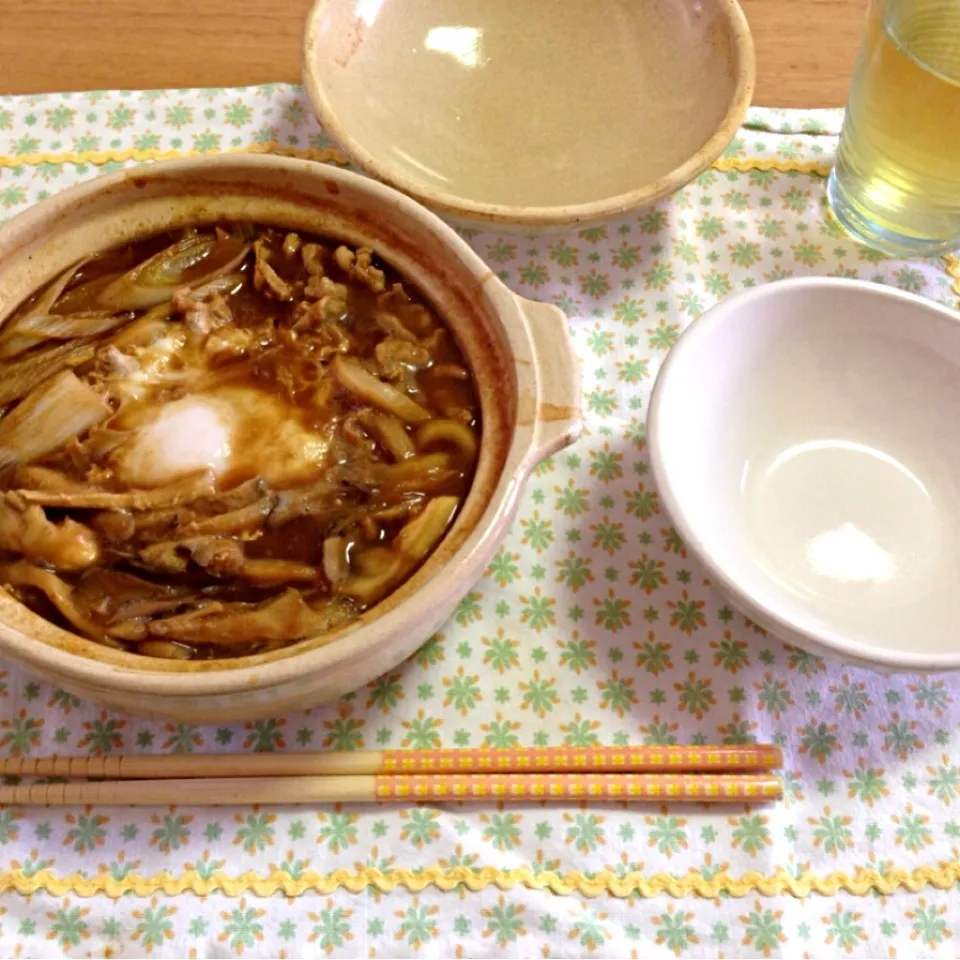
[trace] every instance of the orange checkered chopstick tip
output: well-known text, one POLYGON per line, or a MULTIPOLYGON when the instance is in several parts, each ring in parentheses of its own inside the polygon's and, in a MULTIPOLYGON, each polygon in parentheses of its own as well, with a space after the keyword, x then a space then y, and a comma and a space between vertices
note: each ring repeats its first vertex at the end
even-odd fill
POLYGON ((0 759, 0 774, 23 776, 109 779, 152 779, 238 777, 348 776, 388 774, 601 773, 761 773, 776 769, 783 764, 779 747, 763 744, 734 745, 587 747, 534 747, 368 751, 291 752, 284 753, 145 756, 119 755, 96 757, 24 757, 0 759))
POLYGON ((375 777, 377 800, 435 801, 459 800, 532 801, 579 801, 583 800, 641 802, 757 802, 780 800, 783 794, 782 783, 778 778, 763 774, 573 773, 500 773, 494 774, 394 774, 375 777))
POLYGON ((724 772, 743 771, 758 772, 776 769, 782 765, 782 752, 775 745, 752 745, 657 746, 643 745, 620 747, 526 747, 462 750, 452 749, 384 751, 381 772, 402 773, 499 773, 678 772, 724 772))

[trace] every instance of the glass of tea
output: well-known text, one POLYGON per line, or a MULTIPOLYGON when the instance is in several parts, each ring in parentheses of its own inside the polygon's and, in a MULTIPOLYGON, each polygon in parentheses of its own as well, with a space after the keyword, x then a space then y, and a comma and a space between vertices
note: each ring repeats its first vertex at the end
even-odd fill
POLYGON ((960 248, 960 0, 870 0, 867 24, 851 86, 835 165, 830 177, 828 193, 832 210, 843 226, 859 240, 892 255, 910 257, 934 256, 960 248))

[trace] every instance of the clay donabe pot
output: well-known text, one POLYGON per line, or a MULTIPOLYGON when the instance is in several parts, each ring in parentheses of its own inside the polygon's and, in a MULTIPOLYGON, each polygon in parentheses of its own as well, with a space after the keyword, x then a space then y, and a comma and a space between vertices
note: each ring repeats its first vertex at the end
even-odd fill
POLYGON ((418 203, 373 180, 310 161, 265 156, 231 155, 159 163, 100 177, 45 200, 0 229, 0 321, 33 292, 82 257, 167 230, 231 220, 255 222, 369 246, 425 295, 455 336, 473 374, 481 409, 482 433, 475 479, 456 521, 434 553, 405 584, 334 636, 309 638, 283 649, 242 658, 199 661, 162 660, 114 650, 55 626, 0 590, 0 656, 14 660, 77 695, 138 714, 195 722, 222 721, 275 714, 332 699, 369 682, 411 655, 444 621, 485 570, 513 518, 523 483, 536 463, 575 439, 580 429, 579 374, 560 309, 513 295, 454 231, 418 203))

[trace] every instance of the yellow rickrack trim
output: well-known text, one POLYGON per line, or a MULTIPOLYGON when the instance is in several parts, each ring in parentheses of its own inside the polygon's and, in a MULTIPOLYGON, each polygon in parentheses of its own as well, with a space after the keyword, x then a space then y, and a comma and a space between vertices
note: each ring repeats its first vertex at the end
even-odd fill
POLYGON ((831 164, 823 161, 804 161, 775 158, 770 158, 748 157, 750 158, 722 158, 713 163, 713 168, 722 172, 729 171, 744 172, 772 170, 783 173, 804 173, 824 177, 829 175, 831 168, 831 164))
POLYGON ((249 145, 212 152, 184 151, 138 150, 134 149, 120 150, 26 154, 22 156, 0 155, 0 167, 35 166, 43 164, 75 164, 88 163, 99 166, 109 162, 122 162, 133 160, 138 162, 177 159, 199 156, 239 153, 269 154, 295 157, 323 162, 331 162, 341 165, 348 165, 349 158, 336 149, 301 148, 285 147, 273 141, 266 143, 249 145))
MULTIPOLYGON (((75 164, 86 163, 101 165, 108 162, 151 161, 228 153, 252 153, 282 155, 347 165, 350 158, 336 149, 284 147, 275 141, 262 144, 255 144, 213 152, 144 150, 129 149, 119 150, 27 154, 20 156, 0 155, 0 167, 35 166, 42 164, 75 164)), ((720 171, 749 172, 755 170, 774 170, 786 173, 808 173, 821 176, 829 175, 830 164, 825 162, 753 157, 745 158, 724 158, 717 160, 713 166, 720 171)))
POLYGON ((953 254, 947 254, 942 256, 942 260, 945 265, 946 272, 953 280, 951 287, 952 291, 960 298, 960 256, 953 254))
POLYGON ((474 869, 467 867, 382 870, 370 867, 354 870, 341 869, 325 875, 309 870, 297 878, 281 870, 265 876, 250 871, 234 876, 217 871, 206 877, 193 869, 177 876, 165 871, 149 876, 131 874, 120 880, 106 871, 88 877, 75 872, 60 877, 45 869, 27 874, 20 870, 0 874, 0 891, 30 895, 43 891, 56 896, 68 895, 87 896, 102 894, 109 897, 190 894, 203 896, 217 891, 232 897, 249 894, 267 898, 278 893, 294 897, 306 893, 329 894, 341 889, 355 894, 371 888, 387 893, 400 888, 416 893, 432 885, 446 892, 462 886, 476 892, 493 885, 504 891, 519 886, 565 895, 629 897, 633 895, 713 898, 723 894, 741 897, 752 894, 805 898, 812 895, 834 896, 841 892, 862 896, 872 893, 891 894, 902 888, 915 893, 929 886, 947 890, 960 881, 960 862, 954 861, 912 869, 892 868, 883 872, 859 867, 851 874, 841 871, 823 875, 805 874, 797 878, 782 870, 766 876, 755 871, 736 877, 724 872, 708 878, 694 871, 679 877, 660 872, 649 876, 636 872, 619 875, 608 870, 589 875, 579 872, 535 871, 527 867, 505 870, 489 867, 474 869))

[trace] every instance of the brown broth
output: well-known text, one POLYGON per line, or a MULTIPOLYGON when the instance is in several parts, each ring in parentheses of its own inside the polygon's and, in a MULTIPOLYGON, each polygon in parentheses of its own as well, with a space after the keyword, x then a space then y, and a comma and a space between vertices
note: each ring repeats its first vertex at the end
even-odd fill
MULTIPOLYGON (((463 354, 427 302, 386 265, 327 240, 255 226, 226 224, 193 232, 161 235, 109 252, 80 266, 49 312, 63 316, 103 308, 103 299, 128 271, 193 235, 213 249, 180 272, 168 316, 161 305, 133 308, 115 330, 91 339, 97 354, 73 372, 112 407, 113 416, 52 452, 5 474, 3 499, 13 534, 0 545, 0 581, 41 616, 115 646, 154 651, 161 638, 183 659, 235 656, 276 648, 349 620, 403 584, 435 547, 470 489, 480 432, 479 405, 463 354), (218 476, 215 490, 155 512, 134 506, 122 511, 85 506, 84 493, 129 493, 120 475, 124 445, 108 448, 116 432, 147 422, 160 405, 191 396, 209 397, 228 386, 264 397, 260 407, 285 411, 283 419, 329 444, 325 462, 290 483, 264 480, 285 465, 248 459, 218 476), (37 549, 26 534, 21 492, 37 481, 32 466, 46 467, 71 493, 43 504, 46 522, 79 524, 96 539, 102 554, 99 561, 74 570, 54 551, 37 549), (162 334, 181 336, 184 345, 166 360, 165 379, 131 395, 131 364, 143 370, 163 337, 132 347, 123 339, 129 323, 149 314, 162 316, 162 334), (216 545, 206 531, 246 510, 260 513, 254 522, 216 534, 216 545), (233 277, 230 288, 196 297, 180 289, 217 283, 217 271, 233 277), (66 585, 76 610, 51 603, 50 574, 66 585), (182 617, 215 600, 223 606, 187 624, 182 617), (423 449, 423 426, 449 420, 423 449), (357 371, 381 385, 368 394, 351 371, 357 371), (239 265, 235 253, 253 240, 254 247, 239 265), (297 563, 300 575, 285 578, 297 563), (398 395, 417 412, 394 401, 398 395)), ((255 416, 231 438, 235 450, 255 451, 270 440, 255 416)), ((39 293, 0 328, 0 345, 13 336, 39 293)), ((0 362, 0 377, 24 356, 0 362)), ((26 356, 51 346, 41 340, 26 356)))

